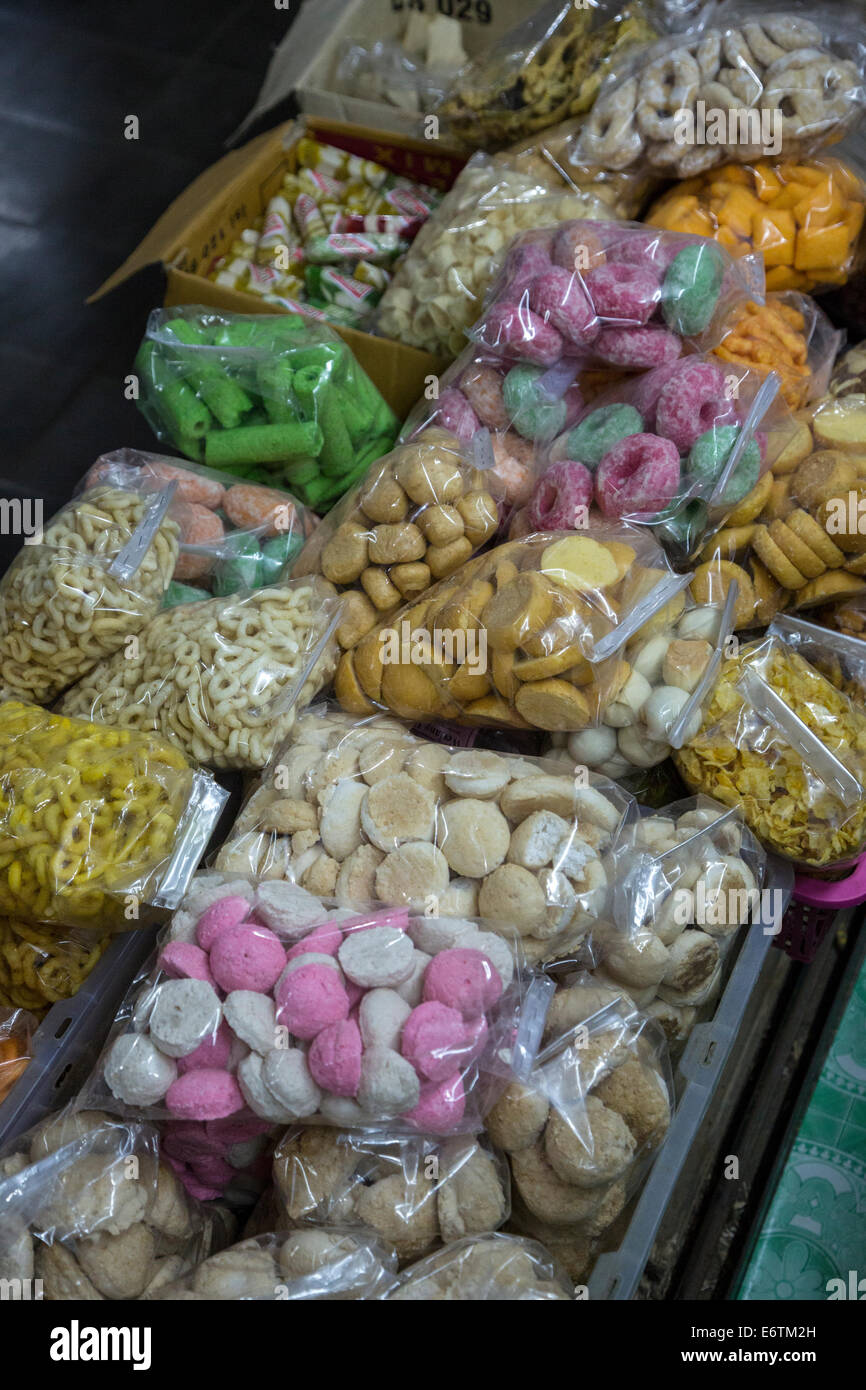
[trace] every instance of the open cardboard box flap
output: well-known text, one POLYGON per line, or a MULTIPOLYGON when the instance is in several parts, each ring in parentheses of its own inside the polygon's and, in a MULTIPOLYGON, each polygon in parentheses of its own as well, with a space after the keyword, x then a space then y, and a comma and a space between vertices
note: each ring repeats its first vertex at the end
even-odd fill
MULTIPOLYGON (((166 273, 165 305, 202 304, 240 314, 283 313, 283 308, 248 293, 219 286, 205 277, 212 264, 265 207, 281 186, 284 175, 296 167, 295 145, 303 134, 384 164, 407 177, 447 189, 462 166, 466 156, 421 141, 322 119, 290 122, 262 134, 209 167, 177 197, 124 263, 101 285, 88 302, 99 299, 148 266, 161 263, 166 273)), ((427 378, 445 371, 449 361, 392 340, 332 324, 396 413, 404 418, 424 390, 427 378)))

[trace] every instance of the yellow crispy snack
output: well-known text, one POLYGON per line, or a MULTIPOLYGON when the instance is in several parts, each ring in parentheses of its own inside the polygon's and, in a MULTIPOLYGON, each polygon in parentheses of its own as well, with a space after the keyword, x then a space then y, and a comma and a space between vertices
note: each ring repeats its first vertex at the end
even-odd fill
POLYGON ((809 869, 842 863, 859 853, 866 838, 866 794, 847 803, 782 731, 767 722, 743 697, 737 685, 747 666, 752 668, 856 779, 866 786, 866 715, 801 656, 775 638, 747 646, 724 664, 697 736, 674 756, 679 772, 691 789, 711 795, 726 805, 740 807, 748 826, 770 850, 809 869))
POLYGON ((97 963, 112 938, 110 933, 63 931, 34 926, 9 918, 0 918, 0 1006, 26 1009, 40 1017, 54 1002, 73 997, 97 963))

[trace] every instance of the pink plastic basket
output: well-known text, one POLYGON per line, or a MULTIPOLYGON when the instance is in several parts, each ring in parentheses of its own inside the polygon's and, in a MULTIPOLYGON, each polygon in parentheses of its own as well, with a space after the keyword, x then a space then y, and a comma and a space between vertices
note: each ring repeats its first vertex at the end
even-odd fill
POLYGON ((866 902, 866 853, 864 853, 852 871, 844 878, 833 881, 822 880, 802 875, 796 875, 793 896, 783 921, 781 930, 772 942, 774 946, 785 951, 792 959, 805 963, 811 963, 824 939, 830 931, 838 911, 866 902))

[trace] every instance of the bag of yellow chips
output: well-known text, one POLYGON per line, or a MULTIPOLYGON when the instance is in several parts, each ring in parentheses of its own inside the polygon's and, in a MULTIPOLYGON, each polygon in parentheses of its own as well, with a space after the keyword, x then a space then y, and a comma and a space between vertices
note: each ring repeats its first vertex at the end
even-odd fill
POLYGON ((866 846, 866 715, 809 662, 776 635, 748 645, 726 661, 706 711, 701 731, 674 758, 687 785, 728 805, 740 805, 747 825, 767 848, 810 871, 844 866, 866 846))

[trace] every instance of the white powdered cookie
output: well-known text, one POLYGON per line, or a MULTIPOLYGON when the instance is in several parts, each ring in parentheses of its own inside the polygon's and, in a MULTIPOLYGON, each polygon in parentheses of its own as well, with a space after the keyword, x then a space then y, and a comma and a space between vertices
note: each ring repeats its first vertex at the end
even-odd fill
POLYGON ((403 772, 383 779, 368 789, 361 811, 361 821, 364 833, 376 847, 387 853, 410 841, 432 842, 434 837, 436 801, 431 792, 403 772))
POLYGON ((457 875, 472 878, 482 878, 504 862, 510 844, 510 829, 502 812, 489 802, 472 798, 464 798, 446 803, 438 811, 437 841, 452 871, 457 875))

